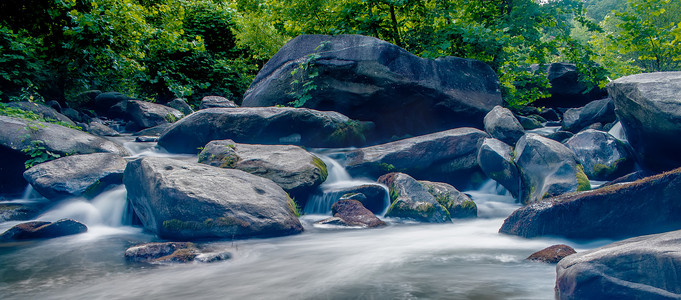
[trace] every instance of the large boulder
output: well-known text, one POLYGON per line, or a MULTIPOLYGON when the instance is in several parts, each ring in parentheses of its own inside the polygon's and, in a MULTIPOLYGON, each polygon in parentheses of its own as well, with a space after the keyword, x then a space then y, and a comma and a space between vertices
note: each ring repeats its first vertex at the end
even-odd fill
POLYGON ((677 200, 681 192, 681 168, 673 171, 646 178, 630 183, 617 184, 586 192, 569 194, 543 200, 519 209, 512 213, 505 221, 499 232, 527 237, 546 236, 557 236, 575 239, 614 239, 681 229, 681 201, 677 200))
POLYGON ((658 171, 669 170, 681 166, 681 138, 681 125, 681 96, 681 72, 664 72, 662 73, 650 73, 634 75, 620 78, 608 84, 607 88, 614 101, 617 115, 639 162, 645 167, 658 171))
POLYGON ((584 173, 582 167, 578 165, 574 154, 569 148, 558 142, 529 132, 519 140, 515 149, 516 153, 514 161, 520 173, 522 182, 520 194, 521 202, 527 204, 546 198, 580 190, 586 190, 590 188, 588 179, 584 173))
POLYGON ((560 261, 556 269, 557 275, 555 288, 557 299, 681 299, 681 281, 678 276, 681 272, 681 230, 666 233, 637 237, 614 243, 594 249, 571 255, 560 261))
POLYGON ((499 140, 490 138, 485 138, 479 149, 477 160, 479 166, 486 175, 500 184, 510 192, 514 198, 518 199, 519 197, 521 183, 519 171, 514 161, 513 152, 513 148, 499 140))
POLYGON ((499 106, 495 106, 493 110, 488 113, 484 118, 484 126, 486 131, 493 137, 507 144, 514 145, 525 133, 522 125, 509 109, 499 106))
POLYGON ((611 98, 607 98, 605 99, 592 101, 583 107, 569 109, 563 114, 562 127, 564 130, 576 133, 588 126, 595 123, 605 124, 614 122, 617 118, 615 114, 615 107, 611 98))
POLYGON ((92 153, 94 154, 76 155, 68 156, 34 166, 24 172, 23 176, 33 187, 39 193, 46 198, 54 200, 77 196, 94 197, 109 186, 122 184, 123 176, 123 172, 127 164, 126 160, 117 155, 109 153, 92 153))
POLYGON ((191 107, 184 99, 180 98, 176 98, 166 104, 166 105, 179 111, 185 115, 188 115, 194 112, 194 111, 191 107))
POLYGON ((434 196, 437 201, 448 211, 452 219, 475 218, 477 217, 477 206, 473 200, 467 195, 461 192, 452 186, 446 183, 425 181, 418 181, 430 194, 434 196))
POLYGON ((202 164, 179 161, 167 158, 146 157, 129 162, 124 174, 124 181, 128 194, 128 198, 136 214, 146 229, 165 239, 191 240, 206 238, 241 238, 279 236, 300 233, 303 228, 296 216, 295 205, 283 189, 270 180, 238 170, 218 168, 202 164))
POLYGON ((207 144, 199 155, 198 162, 222 168, 231 168, 240 170, 272 180, 289 193, 298 194, 311 191, 325 181, 327 176, 327 168, 322 160, 298 146, 282 145, 260 145, 240 144, 230 140, 216 140, 207 144))
POLYGON ((197 149, 204 146, 212 140, 231 139, 238 143, 259 144, 291 144, 312 147, 336 147, 353 145, 358 146, 363 144, 371 128, 366 124, 353 121, 341 114, 334 112, 323 112, 309 109, 299 108, 267 107, 269 108, 211 108, 198 111, 182 119, 166 130, 159 140, 158 145, 173 153, 198 153, 197 149))
POLYGON ((350 226, 358 226, 370 228, 383 226, 387 225, 362 205, 362 203, 356 200, 341 200, 333 204, 332 209, 332 213, 334 217, 339 218, 346 224, 350 226))
POLYGON ((583 166, 585 173, 590 179, 607 181, 612 180, 627 174, 632 171, 634 160, 624 143, 616 139, 611 135, 605 132, 589 129, 577 134, 564 143, 564 144, 574 152, 579 163, 583 166))
POLYGON ((374 122, 381 135, 385 137, 422 134, 463 126, 482 127, 481 120, 494 106, 502 104, 499 80, 495 72, 485 63, 475 60, 447 57, 431 60, 417 57, 399 47, 372 37, 357 35, 302 35, 291 40, 274 55, 258 74, 244 96, 242 106, 256 107, 285 105, 296 100, 296 95, 300 97, 310 96, 302 106, 315 109, 337 111, 354 119, 374 122), (302 86, 309 82, 317 88, 301 93, 302 86), (306 70, 300 67, 305 64, 310 65, 306 70), (313 72, 318 76, 311 76, 313 72))
POLYGON ((140 100, 129 100, 127 103, 127 107, 126 111, 128 119, 132 121, 137 129, 143 129, 174 122, 182 118, 184 114, 178 110, 171 107, 140 100))
POLYGON ((425 187, 409 175, 402 173, 389 173, 379 178, 378 182, 387 186, 390 192, 391 204, 384 217, 393 217, 409 219, 421 222, 436 223, 440 223, 451 222, 451 218, 449 213, 435 198, 425 187))
POLYGON ((6 105, 9 107, 17 108, 22 110, 32 112, 44 118, 62 122, 71 126, 76 126, 76 124, 69 118, 51 107, 36 103, 30 102, 11 102, 6 105))
POLYGON ((406 139, 393 142, 354 150, 347 153, 345 163, 348 172, 355 175, 366 175, 377 177, 390 172, 397 171, 407 173, 418 178, 451 183, 457 185, 470 178, 472 174, 479 170, 477 162, 478 145, 488 136, 484 131, 472 128, 460 128, 406 139))
POLYGON ((26 187, 26 182, 23 177, 24 167, 24 162, 31 159, 31 155, 39 156, 52 154, 52 158, 74 154, 85 154, 101 152, 107 152, 123 156, 129 155, 128 151, 120 145, 111 141, 77 130, 54 124, 32 121, 4 116, 0 116, 0 154, 3 158, 0 162, 0 194, 13 194, 20 193, 26 187))
POLYGON ((69 235, 82 233, 87 231, 87 227, 83 224, 77 221, 70 219, 62 219, 55 222, 35 221, 19 224, 9 229, 0 235, 0 242, 5 242, 25 240, 54 238, 69 235))

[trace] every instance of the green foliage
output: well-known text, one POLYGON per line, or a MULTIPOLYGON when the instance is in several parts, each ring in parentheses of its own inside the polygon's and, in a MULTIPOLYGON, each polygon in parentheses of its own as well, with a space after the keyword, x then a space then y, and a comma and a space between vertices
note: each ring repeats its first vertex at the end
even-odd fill
POLYGON ((0 103, 0 115, 11 117, 19 118, 31 121, 35 121, 42 122, 51 123, 78 130, 82 130, 82 128, 65 123, 65 122, 49 118, 44 118, 44 117, 33 112, 20 109, 21 108, 11 107, 5 103, 0 103))
POLYGON ((299 218, 302 214, 302 213, 299 207, 294 198, 292 198, 289 196, 287 196, 287 204, 289 209, 295 216, 299 218))
POLYGON ((291 75, 293 79, 290 84, 291 88, 291 92, 288 93, 294 100, 288 103, 294 107, 303 107, 308 100, 312 99, 311 92, 319 88, 315 82, 315 78, 319 76, 319 70, 315 65, 315 61, 320 58, 319 52, 329 43, 325 41, 316 47, 313 53, 307 55, 303 61, 299 63, 298 67, 291 71, 291 75))
POLYGON ((41 140, 35 140, 30 142, 32 143, 21 150, 21 151, 28 155, 30 158, 25 161, 25 168, 28 169, 35 165, 62 157, 60 154, 49 151, 45 146, 45 142, 41 140))

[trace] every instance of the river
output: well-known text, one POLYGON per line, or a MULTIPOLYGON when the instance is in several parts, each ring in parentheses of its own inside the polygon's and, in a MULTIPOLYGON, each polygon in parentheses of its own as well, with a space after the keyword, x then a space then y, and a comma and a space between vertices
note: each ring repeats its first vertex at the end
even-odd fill
MULTIPOLYGON (((479 218, 443 224, 422 224, 393 219, 384 219, 389 225, 378 229, 353 229, 315 226, 313 222, 326 218, 327 214, 308 213, 301 218, 306 232, 299 235, 275 238, 209 242, 198 245, 211 251, 232 253, 232 259, 216 263, 154 264, 127 263, 124 258, 124 249, 137 244, 160 240, 136 227, 126 225, 125 190, 121 185, 89 201, 78 199, 67 200, 36 219, 53 221, 67 216, 84 222, 90 228, 87 233, 48 240, 0 245, 0 296, 4 299, 302 299, 554 299, 555 265, 525 261, 526 256, 553 244, 566 243, 580 251, 602 245, 608 241, 583 244, 561 239, 526 239, 497 233, 504 219, 520 205, 489 181, 476 191, 467 191, 478 205, 479 218)), ((0 223, 0 230, 4 231, 19 222, 0 223)), ((331 176, 338 176, 337 170, 330 170, 331 176)))

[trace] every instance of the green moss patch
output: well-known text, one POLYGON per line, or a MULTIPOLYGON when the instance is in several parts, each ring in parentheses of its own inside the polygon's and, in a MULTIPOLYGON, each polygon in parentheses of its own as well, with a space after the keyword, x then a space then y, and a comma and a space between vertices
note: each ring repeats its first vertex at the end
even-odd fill
POLYGON ((586 191, 591 190, 591 186, 588 178, 584 171, 582 164, 578 164, 576 170, 576 175, 578 184, 577 191, 586 191))

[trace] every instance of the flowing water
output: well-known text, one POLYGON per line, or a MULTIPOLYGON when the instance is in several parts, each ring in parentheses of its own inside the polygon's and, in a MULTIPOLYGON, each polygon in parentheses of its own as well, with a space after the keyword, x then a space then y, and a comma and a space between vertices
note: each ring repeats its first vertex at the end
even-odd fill
MULTIPOLYGON (((554 297, 555 265, 524 261, 531 253, 557 243, 568 243, 580 251, 603 243, 582 244, 556 239, 524 239, 497 233, 505 217, 520 206, 492 181, 477 190, 468 192, 479 206, 479 219, 459 220, 446 224, 423 224, 387 219, 388 226, 377 229, 344 229, 315 227, 313 222, 326 218, 329 214, 307 214, 301 218, 306 231, 299 235, 275 238, 201 243, 211 251, 227 251, 233 253, 230 260, 209 264, 203 263, 151 265, 125 262, 123 253, 129 246, 159 240, 139 228, 126 225, 125 187, 116 187, 89 201, 77 198, 64 201, 36 219, 52 221, 68 216, 88 224, 89 231, 83 234, 46 240, 0 245, 0 299, 321 299, 550 299, 554 297)), ((339 184, 354 181, 342 174, 342 168, 330 167, 330 177, 339 184)), ((4 230, 19 222, 0 223, 0 230, 4 230)))

